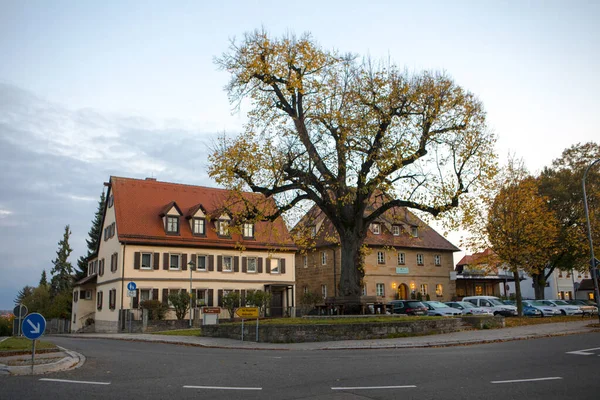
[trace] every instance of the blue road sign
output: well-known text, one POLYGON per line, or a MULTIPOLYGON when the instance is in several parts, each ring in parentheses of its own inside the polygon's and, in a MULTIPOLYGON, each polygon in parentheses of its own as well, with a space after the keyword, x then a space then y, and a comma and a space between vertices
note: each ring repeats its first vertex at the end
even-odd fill
POLYGON ((22 325, 22 332, 25 337, 31 340, 35 340, 39 338, 44 333, 46 325, 46 320, 41 314, 37 313, 31 313, 24 318, 22 325))
POLYGON ((131 291, 132 291, 136 290, 136 286, 135 282, 129 282, 127 285, 127 289, 131 291))

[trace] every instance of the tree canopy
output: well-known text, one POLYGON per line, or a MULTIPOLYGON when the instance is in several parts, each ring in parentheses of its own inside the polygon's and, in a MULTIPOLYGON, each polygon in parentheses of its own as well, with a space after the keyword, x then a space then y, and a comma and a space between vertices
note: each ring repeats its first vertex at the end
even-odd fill
POLYGON ((211 154, 209 174, 219 183, 231 189, 250 189, 276 201, 277 209, 261 213, 260 219, 273 219, 305 201, 316 204, 330 220, 338 233, 342 250, 340 292, 344 296, 359 296, 362 259, 359 251, 370 223, 394 207, 409 207, 435 216, 455 210, 466 193, 475 191, 488 183, 496 172, 494 149, 495 137, 486 127, 484 107, 476 96, 461 87, 445 74, 427 71, 412 74, 390 63, 376 63, 369 59, 361 60, 356 56, 322 49, 309 34, 298 37, 290 35, 272 39, 264 30, 245 34, 241 42, 232 41, 229 50, 216 60, 217 65, 232 74, 227 89, 231 102, 239 106, 245 100, 250 106, 245 131, 236 137, 221 137, 211 154))
POLYGON ((87 254, 80 257, 77 262, 77 268, 75 271, 75 281, 85 278, 87 276, 88 262, 88 258, 92 255, 96 253, 102 233, 102 226, 104 207, 106 198, 104 191, 103 191, 100 197, 92 225, 88 234, 88 239, 86 239, 87 249, 87 254))

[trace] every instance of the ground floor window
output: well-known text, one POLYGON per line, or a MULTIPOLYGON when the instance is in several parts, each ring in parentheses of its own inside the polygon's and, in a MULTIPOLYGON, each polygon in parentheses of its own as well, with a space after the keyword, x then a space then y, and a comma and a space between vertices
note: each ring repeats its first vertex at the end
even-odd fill
POLYGON ((379 296, 384 296, 385 294, 385 285, 382 283, 377 283, 376 286, 376 295, 379 296))
POLYGON ((420 287, 420 291, 423 296, 426 296, 428 293, 428 285, 426 284, 421 284, 420 287))
POLYGON ((327 298, 327 285, 321 285, 322 295, 323 299, 327 298))
POLYGON ((443 296, 443 288, 442 284, 436 284, 436 295, 439 296, 443 296))

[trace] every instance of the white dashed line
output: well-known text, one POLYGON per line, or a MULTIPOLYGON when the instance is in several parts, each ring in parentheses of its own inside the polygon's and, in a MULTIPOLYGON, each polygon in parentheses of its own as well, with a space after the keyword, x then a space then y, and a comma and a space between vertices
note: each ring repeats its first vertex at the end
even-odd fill
POLYGON ((330 389, 335 390, 363 390, 382 389, 395 389, 410 388, 414 388, 418 387, 415 385, 405 385, 403 386, 383 386, 361 387, 333 387, 330 389))
POLYGON ((219 390, 262 390, 262 387, 230 387, 208 386, 198 386, 184 385, 183 388, 194 389, 198 389, 219 390))
POLYGON ((554 380, 560 380, 564 378, 560 377, 545 377, 543 378, 538 378, 526 379, 514 380, 496 381, 492 381, 489 383, 496 384, 510 383, 529 382, 541 381, 554 380))
POLYGON ((52 382, 69 383, 81 384, 102 385, 109 385, 112 383, 108 382, 103 382, 87 381, 83 381, 69 380, 59 379, 41 378, 40 381, 48 381, 52 382))

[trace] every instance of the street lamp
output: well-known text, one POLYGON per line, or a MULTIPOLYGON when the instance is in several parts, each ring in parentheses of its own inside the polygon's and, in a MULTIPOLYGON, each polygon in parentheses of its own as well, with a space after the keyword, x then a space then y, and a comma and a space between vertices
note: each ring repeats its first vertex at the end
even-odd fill
MULTIPOLYGON (((592 166, 593 166, 600 161, 600 159, 595 159, 586 169, 584 173, 582 181, 584 204, 585 212, 587 223, 589 245, 590 245, 591 258, 590 267, 592 275, 594 286, 594 296, 598 309, 600 309, 600 297, 598 283, 597 269, 594 251, 592 235, 589 213, 586 191, 585 185, 585 181, 588 173, 592 166)), ((600 312, 598 315, 600 322, 600 312)))
POLYGON ((190 289, 189 294, 190 298, 189 315, 189 326, 191 329, 192 325, 192 301, 193 297, 192 286, 192 273, 195 269, 195 264, 193 260, 190 260, 187 265, 188 265, 188 269, 190 270, 190 289))

